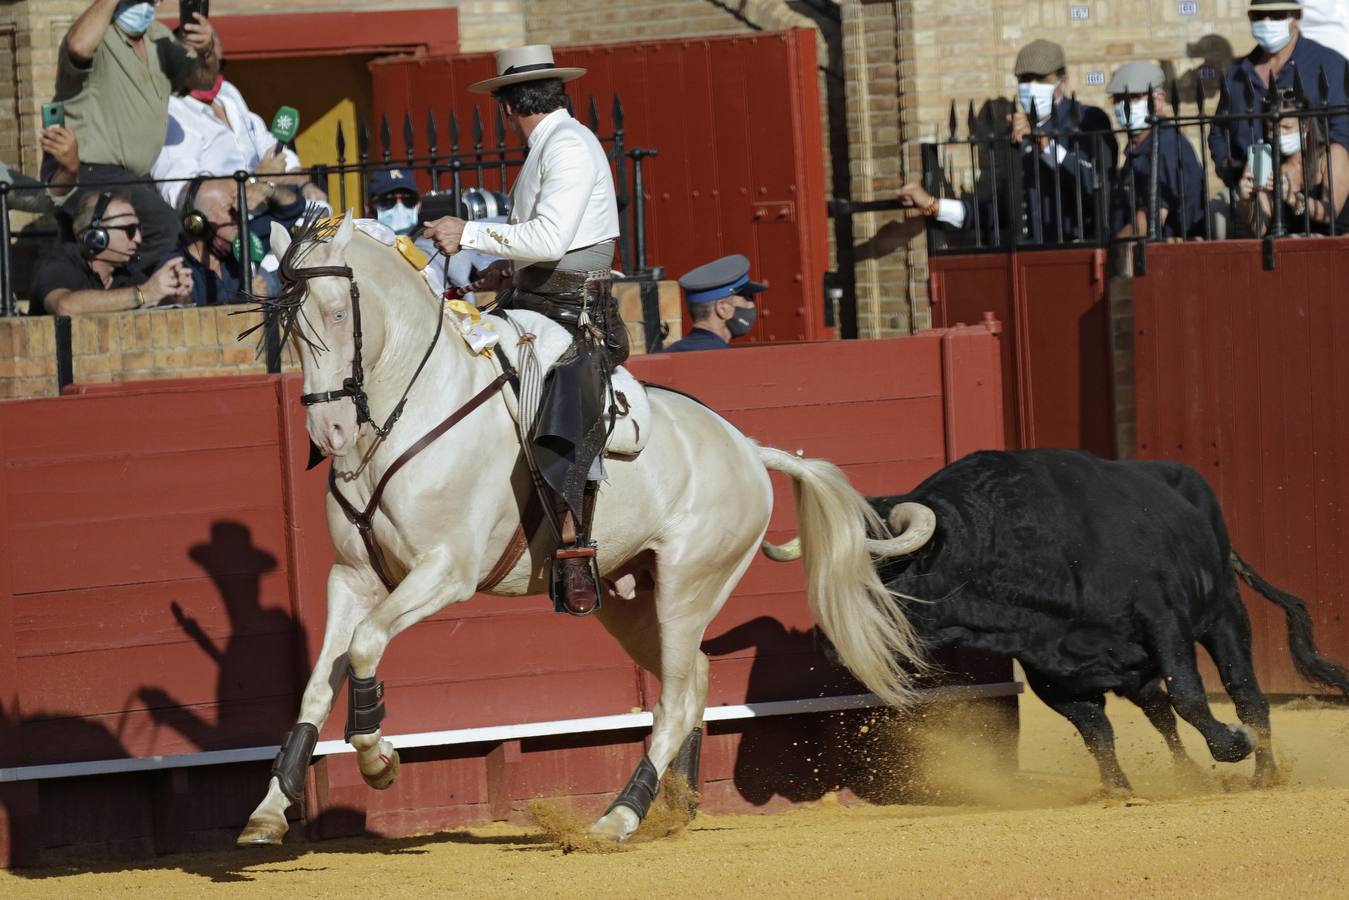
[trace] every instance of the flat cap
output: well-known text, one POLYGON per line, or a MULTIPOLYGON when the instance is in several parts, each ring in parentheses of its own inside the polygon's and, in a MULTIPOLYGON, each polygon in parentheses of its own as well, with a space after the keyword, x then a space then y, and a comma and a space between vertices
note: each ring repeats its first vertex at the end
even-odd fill
POLYGON ((709 262, 690 271, 679 279, 679 285, 684 290, 686 302, 690 305, 712 302, 735 294, 751 294, 766 290, 766 285, 756 283, 749 280, 750 262, 744 255, 734 254, 709 262))
POLYGON ((1277 12, 1281 11, 1296 12, 1302 12, 1303 6, 1300 0, 1251 0, 1249 12, 1277 12))
POLYGON ((1165 85, 1165 75, 1160 65, 1150 61, 1137 60, 1126 63, 1114 71, 1105 91, 1111 95, 1147 93, 1165 85))
POLYGON ((1021 49, 1016 58, 1014 74, 1019 77, 1024 75, 1043 76, 1055 73, 1066 68, 1066 61, 1063 49, 1060 45, 1044 39, 1037 39, 1021 49))

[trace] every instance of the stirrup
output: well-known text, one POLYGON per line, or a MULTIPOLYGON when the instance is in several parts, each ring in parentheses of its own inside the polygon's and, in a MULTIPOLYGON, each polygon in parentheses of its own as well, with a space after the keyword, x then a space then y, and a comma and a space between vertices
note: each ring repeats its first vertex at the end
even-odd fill
POLYGON ((601 608, 600 576, 595 546, 591 544, 562 547, 555 551, 550 562, 549 594, 553 601, 555 612, 564 612, 577 617, 586 616, 601 608), (575 582, 582 577, 587 581, 583 586, 575 582))

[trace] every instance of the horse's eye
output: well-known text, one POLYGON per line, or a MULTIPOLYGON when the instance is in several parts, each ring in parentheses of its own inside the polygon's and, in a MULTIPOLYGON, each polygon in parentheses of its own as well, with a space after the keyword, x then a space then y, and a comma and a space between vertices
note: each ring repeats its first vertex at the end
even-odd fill
POLYGON ((334 321, 338 322, 343 321, 346 317, 346 310, 339 310, 333 313, 333 317, 334 321))

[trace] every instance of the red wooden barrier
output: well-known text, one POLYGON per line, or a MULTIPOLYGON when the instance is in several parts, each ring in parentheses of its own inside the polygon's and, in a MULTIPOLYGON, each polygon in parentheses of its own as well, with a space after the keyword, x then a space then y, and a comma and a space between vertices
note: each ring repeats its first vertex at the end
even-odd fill
MULTIPOLYGON (((1308 600, 1322 650, 1343 662, 1349 660, 1349 476, 1344 464, 1349 445, 1349 373, 1344 360, 1349 337, 1343 286, 1349 282, 1349 238, 1279 242, 1276 270, 1265 271, 1258 242, 1149 247, 1147 275, 1134 278, 1138 456, 1182 460, 1203 472, 1219 495, 1235 547, 1266 579, 1308 600)), ((1287 632, 1281 610, 1247 590, 1258 672, 1264 689, 1277 692, 1305 692, 1310 688, 1295 674, 1286 650, 1287 632)))
MULTIPOLYGON (((0 860, 52 860, 56 851, 132 854, 220 845, 244 822, 266 779, 267 761, 79 778, 14 781, 29 766, 274 746, 293 720, 303 682, 318 650, 325 613, 324 582, 332 554, 323 513, 324 470, 304 471, 307 449, 297 377, 258 377, 91 388, 65 398, 0 404, 0 527, 7 552, 0 577, 0 860)), ((891 341, 827 343, 633 359, 639 377, 698 393, 756 440, 837 460, 863 492, 891 493, 906 489, 957 455, 1002 444, 996 338, 982 327, 891 341)), ((594 621, 556 616, 540 598, 477 598, 434 617, 394 641, 380 669, 390 695, 386 732, 391 735, 649 710, 659 692, 594 621)), ((400 834, 511 816, 535 795, 571 796, 592 807, 607 801, 643 753, 642 730, 408 749, 400 782, 383 794, 365 788, 349 755, 326 758, 311 769, 304 811, 310 834, 400 834)), ((799 568, 760 560, 709 630, 711 706, 854 693, 858 687, 815 653, 799 568)), ((838 772, 811 773, 793 743, 842 756, 835 716, 713 724, 705 749, 706 803, 712 810, 816 799, 838 772)), ((771 535, 781 540, 794 529, 789 488, 779 482, 771 535)), ((968 659, 983 680, 1007 681, 1008 666, 968 659)), ((344 699, 321 736, 340 739, 344 699)))
MULTIPOLYGON (((815 31, 795 29, 783 32, 557 48, 558 65, 585 67, 588 75, 567 85, 578 118, 587 121, 589 97, 596 98, 603 134, 613 133, 612 97, 621 96, 625 113, 623 125, 627 147, 655 148, 660 154, 643 162, 648 224, 648 260, 675 278, 698 265, 734 252, 750 258, 752 276, 771 285, 758 299, 759 319, 748 340, 778 342, 832 337, 823 320, 823 275, 828 266, 828 234, 815 31)), ((461 150, 471 150, 470 122, 476 108, 487 125, 486 148, 496 148, 494 101, 466 91, 469 84, 496 74, 492 53, 462 56, 395 58, 371 64, 375 116, 387 115, 394 133, 393 162, 408 156, 401 128, 405 112, 411 112, 418 155, 425 156, 427 110, 438 116, 440 153, 449 146, 445 115, 455 109, 461 128, 461 150)), ((495 169, 488 165, 483 182, 492 190, 508 190, 495 169)), ((469 168, 463 184, 476 185, 476 174, 469 168)), ((519 146, 510 134, 506 145, 519 146)))
POLYGON ((1076 447, 1110 458, 1115 456, 1111 326, 1105 293, 1104 252, 1094 249, 933 257, 929 262, 934 320, 940 326, 978 322, 991 311, 1006 331, 1002 346, 1002 374, 1007 446, 1016 447, 1076 447))

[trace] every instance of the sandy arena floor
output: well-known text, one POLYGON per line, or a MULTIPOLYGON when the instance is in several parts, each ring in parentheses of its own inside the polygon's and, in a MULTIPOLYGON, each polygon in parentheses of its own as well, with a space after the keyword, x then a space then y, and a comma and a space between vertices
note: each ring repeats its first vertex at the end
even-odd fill
MULTIPOLYGON (((385 897, 469 896, 474 897, 860 896, 889 897, 1349 897, 1349 765, 1349 707, 1297 701, 1275 707, 1273 732, 1289 784, 1257 793, 1246 785, 1250 764, 1215 767, 1193 730, 1181 728, 1204 773, 1198 784, 1178 784, 1160 739, 1131 705, 1112 703, 1122 762, 1141 798, 1126 802, 1095 800, 1096 770, 1071 727, 1032 698, 1022 698, 1021 774, 1012 779, 991 777, 987 752, 958 729, 925 729, 924 779, 937 801, 930 805, 847 806, 827 801, 791 813, 759 816, 701 816, 681 835, 614 853, 562 853, 533 830, 501 825, 403 840, 335 842, 260 852, 168 857, 125 870, 0 872, 0 897, 176 897, 215 895, 286 898, 349 895, 363 889, 385 897)), ((1218 706, 1218 717, 1233 722, 1231 706, 1218 706)))

